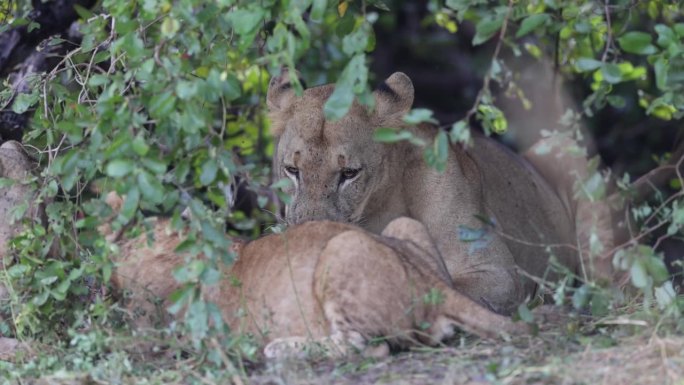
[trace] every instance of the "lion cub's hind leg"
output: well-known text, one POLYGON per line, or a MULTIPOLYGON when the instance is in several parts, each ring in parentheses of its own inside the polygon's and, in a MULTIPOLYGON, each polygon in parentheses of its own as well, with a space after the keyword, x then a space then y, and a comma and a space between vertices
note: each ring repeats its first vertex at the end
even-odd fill
POLYGON ((329 327, 329 338, 338 346, 355 349, 366 355, 374 356, 387 354, 390 348, 384 343, 378 346, 369 346, 369 340, 376 337, 390 336, 389 342, 400 342, 412 328, 413 320, 411 305, 413 298, 411 287, 405 267, 397 256, 395 250, 384 244, 371 235, 358 230, 351 230, 336 236, 329 241, 319 257, 314 278, 314 292, 320 304, 329 327))
MULTIPOLYGON (((402 294, 408 290, 397 290, 400 286, 406 284, 406 274, 391 248, 377 241, 374 237, 359 230, 351 230, 342 233, 334 237, 328 242, 318 258, 313 279, 314 294, 320 306, 321 316, 328 326, 327 335, 320 338, 297 336, 279 338, 272 341, 265 347, 264 354, 269 358, 307 358, 319 356, 338 358, 357 353, 367 356, 379 357, 389 355, 389 346, 384 342, 379 345, 369 345, 369 339, 379 336, 388 335, 387 331, 395 329, 386 325, 393 324, 393 313, 402 313, 399 318, 408 318, 390 296, 394 293, 402 294)), ((399 321, 402 327, 411 323, 399 321)), ((399 302, 406 303, 407 298, 401 298, 399 302)))

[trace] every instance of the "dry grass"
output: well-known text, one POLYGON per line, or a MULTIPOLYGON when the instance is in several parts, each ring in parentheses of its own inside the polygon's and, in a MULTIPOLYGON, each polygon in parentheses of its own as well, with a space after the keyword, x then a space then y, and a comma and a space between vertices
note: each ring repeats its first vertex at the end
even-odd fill
POLYGON ((338 363, 324 362, 316 364, 297 362, 268 363, 261 369, 250 374, 245 383, 266 385, 287 384, 334 384, 338 385, 373 384, 509 384, 514 385, 531 384, 576 385, 582 384, 621 385, 633 384, 648 385, 684 385, 684 336, 655 333, 655 328, 647 323, 625 315, 613 319, 598 321, 589 317, 573 316, 555 307, 543 307, 535 311, 535 317, 540 320, 541 330, 537 336, 520 336, 505 342, 484 341, 470 338, 454 341, 447 347, 436 349, 423 349, 400 353, 379 361, 357 359, 350 362, 338 363))
POLYGON ((536 312, 543 321, 543 327, 537 336, 519 336, 504 342, 486 341, 464 336, 443 347, 417 349, 395 354, 385 359, 377 360, 354 357, 345 361, 297 361, 261 362, 253 364, 239 377, 234 373, 213 371, 191 357, 185 360, 176 360, 165 354, 143 357, 128 353, 119 347, 87 373, 59 372, 45 375, 37 379, 23 379, 8 383, 41 385, 54 384, 72 385, 81 384, 254 384, 258 385, 311 384, 355 385, 360 384, 483 384, 624 385, 630 384, 651 385, 684 385, 684 335, 656 333, 654 326, 625 318, 599 323, 589 318, 579 319, 554 310, 548 313, 536 312))
POLYGON ((601 336, 583 338, 583 342, 572 341, 552 333, 544 333, 537 337, 520 339, 506 343, 476 342, 463 348, 447 348, 419 352, 415 351, 402 353, 377 362, 358 360, 351 362, 310 364, 299 362, 269 363, 265 368, 251 375, 245 382, 253 384, 350 384, 554 384, 593 384, 616 385, 636 384, 647 385, 684 384, 684 337, 679 336, 663 338, 644 335, 627 337, 619 341, 616 346, 604 347, 605 341, 601 336))

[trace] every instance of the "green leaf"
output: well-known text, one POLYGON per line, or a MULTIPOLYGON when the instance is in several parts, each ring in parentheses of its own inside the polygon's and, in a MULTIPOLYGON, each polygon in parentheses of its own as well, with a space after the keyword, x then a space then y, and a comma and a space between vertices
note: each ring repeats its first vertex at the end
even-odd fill
POLYGON ((630 272, 631 280, 634 286, 641 289, 645 288, 649 286, 651 282, 650 277, 648 276, 646 267, 641 259, 636 259, 632 265, 630 272))
POLYGON ((143 197, 152 203, 157 204, 161 203, 163 201, 164 193, 164 189, 161 183, 149 173, 146 171, 141 171, 138 175, 137 179, 139 187, 143 197))
POLYGON ((433 146, 426 148, 424 154, 425 160, 428 165, 434 168, 439 172, 443 172, 445 170, 448 157, 449 147, 449 142, 447 134, 445 131, 440 129, 434 140, 433 146))
POLYGON ((482 123, 487 134, 491 132, 499 134, 505 133, 508 127, 508 123, 502 111, 496 106, 489 104, 481 103, 478 107, 478 118, 482 123))
POLYGON ((610 303, 609 299, 603 291, 599 290, 595 290, 592 294, 591 302, 590 306, 592 315, 597 317, 601 317, 607 315, 609 311, 610 303))
POLYGON ((8 178, 0 177, 0 188, 5 188, 9 187, 13 185, 18 182, 13 179, 8 178))
POLYGON ((374 7, 380 10, 385 11, 391 11, 390 7, 382 0, 369 0, 369 4, 374 7))
POLYGON ((423 296, 423 303, 427 305, 437 306, 443 303, 444 303, 445 299, 444 293, 440 290, 435 288, 431 288, 428 293, 423 296))
POLYGON ((184 306, 186 302, 193 300, 196 291, 194 285, 183 285, 182 287, 172 293, 169 297, 169 301, 174 304, 168 308, 167 311, 172 314, 177 314, 184 306))
POLYGON ((675 33, 669 26, 662 24, 657 24, 654 28, 658 35, 657 44, 662 47, 665 48, 669 47, 670 45, 679 41, 675 33))
POLYGON ((27 111, 38 101, 39 97, 38 93, 34 92, 30 93, 21 93, 16 96, 13 102, 12 107, 12 111, 18 114, 22 114, 27 111))
POLYGON ((534 317, 532 313, 528 307, 526 303, 522 303, 518 306, 517 313, 520 319, 521 320, 526 323, 533 323, 534 321, 534 317))
POLYGON ((218 168, 217 164, 215 159, 208 159, 202 166, 202 171, 200 175, 200 183, 205 186, 211 184, 215 179, 217 174, 218 168))
POLYGON ((146 143, 144 138, 140 135, 137 135, 132 142, 132 147, 134 151, 135 152, 140 156, 145 156, 148 152, 150 147, 146 143))
POLYGON ((467 122, 463 120, 460 120, 453 124, 450 129, 449 136, 452 143, 456 143, 469 144, 471 139, 471 135, 469 126, 467 122))
POLYGON ((433 111, 423 108, 417 108, 413 109, 403 117, 403 121, 408 124, 412 125, 416 125, 423 122, 427 122, 431 123, 438 124, 437 120, 433 118, 433 111))
POLYGON ((673 27, 675 32, 678 37, 683 38, 684 38, 684 23, 679 22, 681 23, 676 23, 673 27))
POLYGON ((134 216, 139 204, 140 196, 140 189, 136 186, 132 186, 125 195, 125 198, 117 219, 120 222, 124 224, 128 223, 134 216))
POLYGON ((632 31, 626 33, 619 38, 618 39, 618 43, 623 50, 629 53, 644 55, 649 55, 657 52, 656 47, 651 44, 652 40, 652 36, 644 32, 632 31))
POLYGON ((201 275, 200 280, 202 284, 210 286, 218 284, 222 277, 222 273, 218 269, 207 267, 201 275))
POLYGON ((32 301, 36 306, 40 306, 44 305, 49 297, 50 293, 48 290, 43 290, 42 292, 32 298, 32 301))
POLYGON ((625 107, 626 105, 626 100, 624 97, 617 95, 608 95, 606 99, 609 104, 614 107, 620 109, 625 107))
POLYGON ((197 82, 191 81, 179 81, 176 85, 176 93, 178 97, 182 100, 186 100, 191 98, 196 95, 199 88, 197 82))
POLYGON ((353 30, 355 24, 355 20, 350 14, 346 14, 345 16, 340 19, 336 27, 335 32, 338 37, 342 38, 347 35, 353 30))
POLYGON ((550 19, 550 15, 544 13, 531 15, 527 17, 523 20, 519 29, 516 34, 517 38, 523 37, 543 24, 544 24, 550 19))
POLYGON ((215 247, 222 248, 228 247, 229 242, 223 230, 213 225, 208 221, 204 221, 201 223, 202 233, 203 237, 207 240, 213 243, 215 247))
POLYGON ((574 308, 579 310, 585 307, 589 303, 590 295, 589 287, 587 285, 583 285, 575 291, 572 297, 572 302, 574 308))
POLYGON ((369 22, 362 22, 354 31, 343 38, 343 51, 347 56, 352 56, 358 53, 362 53, 368 45, 370 35, 372 31, 369 22))
POLYGON ((228 101, 233 101, 241 96, 242 92, 240 82, 234 74, 230 73, 221 73, 222 87, 223 96, 224 95, 228 101))
POLYGON ((157 175, 161 175, 165 174, 167 169, 167 165, 162 161, 151 158, 142 158, 140 161, 143 166, 157 175))
POLYGON ((256 6, 255 8, 236 10, 229 13, 228 17, 231 22, 236 33, 240 35, 250 35, 259 26, 266 15, 264 9, 256 6))
POLYGON ((109 77, 99 74, 95 74, 90 77, 90 78, 88 82, 88 86, 95 87, 103 85, 108 84, 110 81, 109 77))
POLYGON ((360 94, 365 90, 367 81, 368 69, 365 63, 365 54, 356 54, 349 62, 345 68, 342 75, 336 84, 335 89, 324 105, 324 112, 326 119, 333 121, 338 120, 346 115, 354 100, 355 94, 360 94))
POLYGON ((374 141, 384 143, 392 143, 410 139, 413 135, 409 131, 403 130, 399 131, 393 128, 383 127, 384 128, 379 128, 374 131, 373 138, 374 141))
POLYGON ((197 300, 192 302, 185 314, 185 321, 190 329, 192 337, 195 341, 200 341, 207 335, 209 328, 207 307, 205 301, 197 300))
POLYGON ((135 33, 132 32, 127 34, 115 42, 113 45, 114 48, 119 48, 115 51, 120 52, 125 52, 130 59, 135 61, 140 60, 145 57, 146 54, 145 45, 142 39, 135 33))
POLYGON ((503 21, 503 15, 498 15, 491 17, 493 16, 486 17, 479 21, 476 26, 476 32, 472 42, 473 45, 479 45, 487 41, 501 28, 503 21))
POLYGON ((196 281, 206 268, 205 262, 198 260, 194 260, 189 263, 176 269, 173 273, 173 277, 180 283, 185 283, 189 282, 196 281))
POLYGON ((274 190, 287 188, 288 187, 292 186, 292 181, 288 178, 282 178, 271 184, 270 188, 274 190))
POLYGON ((346 115, 354 100, 354 93, 352 87, 347 84, 336 84, 335 89, 324 105, 324 112, 327 119, 334 121, 340 119, 346 115))
POLYGON ((181 242, 174 250, 175 253, 190 253, 194 250, 197 250, 199 245, 197 241, 198 240, 193 237, 189 237, 181 242))
POLYGON ((652 255, 645 258, 645 266, 648 273, 653 280, 655 284, 659 285, 664 282, 669 278, 669 274, 666 266, 662 259, 661 259, 656 256, 652 255))
POLYGON ((7 271, 9 277, 15 279, 20 277, 30 270, 30 267, 26 264, 15 264, 8 268, 7 271))
POLYGON ((586 72, 595 70, 601 67, 604 64, 600 61, 596 60, 592 58, 581 58, 577 59, 576 64, 577 69, 581 72, 586 72))
POLYGON ((446 0, 445 6, 446 4, 446 6, 459 12, 464 12, 468 10, 470 6, 474 4, 475 3, 471 0, 446 0))
POLYGON ((607 63, 601 67, 601 73, 605 81, 612 84, 620 83, 622 80, 622 72, 619 65, 611 63, 607 63))
POLYGON ((313 4, 311 10, 310 19, 314 22, 323 22, 323 17, 327 7, 327 0, 313 0, 313 4))
POLYGON ((656 300, 658 304, 659 309, 663 310, 665 309, 676 301, 677 295, 675 291, 673 286, 672 281, 666 281, 659 287, 655 288, 654 292, 656 300))
POLYGON ((161 25, 161 32, 164 37, 168 38, 172 38, 179 31, 180 27, 180 22, 174 18, 167 16, 164 20, 161 25))
POLYGON ((661 57, 655 62, 653 66, 655 75, 656 85, 659 90, 663 91, 667 90, 667 86, 668 78, 667 74, 669 69, 669 64, 667 60, 661 57))
POLYGON ((448 157, 449 147, 449 142, 447 134, 445 131, 440 129, 436 137, 435 142, 435 152, 437 156, 438 162, 439 162, 445 165, 448 157))
POLYGON ((88 9, 78 4, 73 4, 73 7, 76 12, 82 20, 87 20, 93 17, 93 13, 88 9))
POLYGON ((156 118, 163 118, 169 115, 173 111, 175 104, 176 99, 171 92, 167 91, 160 94, 155 94, 151 99, 149 103, 150 115, 156 118))
POLYGON ((122 177, 129 174, 133 170, 135 165, 131 160, 123 159, 116 159, 108 163, 105 171, 108 176, 116 178, 122 177))

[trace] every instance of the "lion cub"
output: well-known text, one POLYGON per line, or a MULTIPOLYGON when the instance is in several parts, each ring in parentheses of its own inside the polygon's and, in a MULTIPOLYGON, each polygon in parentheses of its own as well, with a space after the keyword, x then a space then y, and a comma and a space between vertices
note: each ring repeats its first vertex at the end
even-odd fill
MULTIPOLYGON (((423 225, 412 219, 400 218, 391 222, 380 236, 373 235, 354 226, 335 222, 309 222, 290 228, 282 234, 269 235, 239 247, 237 261, 230 269, 226 269, 219 285, 205 290, 206 298, 219 306, 225 320, 234 332, 252 334, 265 345, 264 353, 267 357, 302 356, 313 346, 320 347, 329 356, 343 356, 354 350, 373 355, 387 355, 389 346, 405 346, 416 343, 435 344, 454 333, 454 325, 483 337, 492 338, 504 333, 517 333, 525 327, 490 311, 450 287, 440 277, 438 266, 439 255, 423 225), (381 346, 368 347, 369 339, 385 337, 381 346)), ((149 293, 165 300, 178 286, 171 275, 172 270, 183 263, 184 257, 173 252, 180 239, 166 231, 167 222, 160 221, 155 229, 156 243, 148 248, 142 238, 124 242, 121 246, 122 256, 113 278, 114 287, 132 292, 130 309, 142 309, 145 316, 138 319, 139 324, 149 325, 155 308, 147 299, 149 293)))

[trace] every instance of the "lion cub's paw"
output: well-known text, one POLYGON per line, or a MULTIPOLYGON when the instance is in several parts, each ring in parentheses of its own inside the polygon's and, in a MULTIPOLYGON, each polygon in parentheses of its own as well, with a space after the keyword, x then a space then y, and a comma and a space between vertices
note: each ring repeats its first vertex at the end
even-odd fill
POLYGON ((312 341, 305 337, 286 337, 275 339, 268 344, 264 349, 264 354, 266 358, 279 360, 284 359, 306 359, 310 354, 312 341))
POLYGON ((349 350, 346 346, 335 343, 331 338, 327 338, 320 340, 312 340, 306 337, 283 337, 271 341, 264 349, 264 354, 266 358, 279 360, 286 359, 305 359, 317 357, 332 358, 337 358, 346 356, 349 350))
POLYGON ((330 358, 343 358, 355 353, 359 353, 365 357, 381 358, 389 355, 389 347, 386 343, 370 346, 360 346, 352 341, 342 340, 336 335, 318 340, 314 340, 304 337, 287 337, 275 339, 264 347, 264 354, 266 358, 278 360, 285 359, 305 359, 317 357, 330 358))

